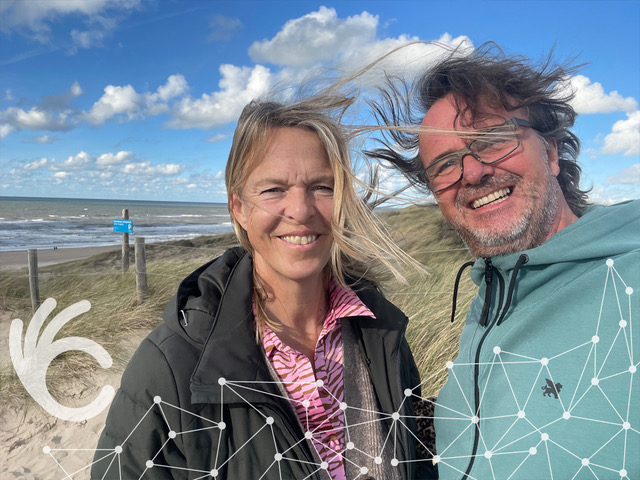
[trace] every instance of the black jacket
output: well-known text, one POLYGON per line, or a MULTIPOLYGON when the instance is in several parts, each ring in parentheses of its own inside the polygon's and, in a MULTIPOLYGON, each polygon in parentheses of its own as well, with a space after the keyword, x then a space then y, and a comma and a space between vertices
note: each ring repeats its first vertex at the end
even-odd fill
MULTIPOLYGON (((194 272, 183 281, 164 313, 165 323, 153 331, 140 345, 123 375, 120 388, 113 401, 96 453, 91 479, 112 478, 133 479, 144 478, 175 479, 213 478, 207 473, 215 473, 217 479, 313 479, 328 478, 325 471, 318 471, 317 458, 307 442, 292 405, 282 397, 283 392, 274 380, 261 346, 256 343, 251 300, 252 259, 243 248, 233 248, 194 272), (282 454, 282 460, 276 461, 276 453, 282 454)), ((350 317, 381 410, 390 414, 399 410, 410 429, 397 428, 396 451, 402 479, 417 478, 415 462, 402 462, 416 458, 412 404, 404 396, 404 389, 417 387, 420 383, 417 369, 404 335, 408 318, 370 286, 355 292, 377 317, 350 317)))

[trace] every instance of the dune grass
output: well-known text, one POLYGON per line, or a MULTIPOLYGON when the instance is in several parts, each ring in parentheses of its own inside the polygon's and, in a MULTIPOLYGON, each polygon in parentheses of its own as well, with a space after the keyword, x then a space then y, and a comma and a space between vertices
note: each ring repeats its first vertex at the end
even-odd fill
MULTIPOLYGON (((129 273, 121 274, 120 252, 108 252, 83 260, 40 268, 40 299, 54 298, 59 304, 50 317, 79 300, 90 300, 92 309, 68 323, 56 337, 79 336, 92 339, 102 345, 114 359, 114 370, 122 371, 136 344, 149 331, 161 323, 164 308, 184 277, 203 263, 219 255, 225 249, 238 243, 232 233, 189 240, 146 245, 149 298, 142 306, 137 304, 133 258, 129 273)), ((427 275, 409 270, 407 285, 395 283, 384 286, 389 298, 407 314, 410 320, 407 336, 424 380, 423 391, 424 395, 435 395, 446 379, 445 362, 455 357, 458 337, 464 321, 464 315, 475 292, 474 286, 466 278, 460 288, 456 323, 449 322, 453 283, 458 267, 471 258, 456 235, 444 221, 438 209, 432 206, 413 206, 400 210, 389 210, 379 214, 401 246, 426 267, 427 275)), ((32 316, 26 270, 0 271, 0 310, 28 322, 32 316)), ((94 359, 81 352, 69 352, 58 357, 49 368, 48 379, 52 395, 62 398, 66 394, 58 379, 72 371, 76 381, 90 386, 93 373, 100 368, 94 359)), ((0 394, 3 404, 16 407, 24 404, 26 393, 9 363, 0 369, 0 394)), ((8 322, 2 335, 8 335, 8 322)))

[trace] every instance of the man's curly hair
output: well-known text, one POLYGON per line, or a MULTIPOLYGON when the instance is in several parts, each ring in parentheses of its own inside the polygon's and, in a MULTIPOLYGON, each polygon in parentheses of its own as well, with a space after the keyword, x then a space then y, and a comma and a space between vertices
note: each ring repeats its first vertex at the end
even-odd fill
POLYGON ((379 123, 386 127, 379 148, 366 152, 368 156, 389 162, 404 173, 415 185, 428 189, 418 151, 419 134, 415 127, 434 103, 451 93, 457 108, 456 122, 461 118, 471 118, 472 122, 481 120, 487 109, 502 109, 506 111, 525 109, 534 128, 544 141, 557 143, 560 172, 557 178, 566 200, 574 214, 581 217, 587 204, 587 191, 579 188, 581 169, 577 162, 581 142, 571 130, 577 115, 570 103, 575 93, 566 85, 570 78, 581 66, 572 66, 570 61, 563 65, 551 62, 551 53, 542 65, 533 65, 529 59, 518 55, 507 56, 495 43, 489 41, 470 53, 453 50, 442 60, 423 74, 412 85, 397 77, 388 77, 385 87, 381 91, 381 100, 370 102, 379 123))

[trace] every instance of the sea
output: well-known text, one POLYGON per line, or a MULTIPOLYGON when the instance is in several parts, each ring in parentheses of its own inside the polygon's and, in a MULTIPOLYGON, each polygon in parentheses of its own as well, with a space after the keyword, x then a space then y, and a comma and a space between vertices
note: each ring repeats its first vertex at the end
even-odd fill
POLYGON ((134 230, 129 236, 132 244, 136 236, 144 237, 146 243, 192 238, 203 235, 215 235, 233 231, 226 203, 205 203, 154 201, 78 199, 27 197, 0 197, 0 251, 11 251, 35 248, 40 249, 118 245, 122 243, 122 234, 114 232, 113 220, 122 218, 122 210, 127 208, 134 230))

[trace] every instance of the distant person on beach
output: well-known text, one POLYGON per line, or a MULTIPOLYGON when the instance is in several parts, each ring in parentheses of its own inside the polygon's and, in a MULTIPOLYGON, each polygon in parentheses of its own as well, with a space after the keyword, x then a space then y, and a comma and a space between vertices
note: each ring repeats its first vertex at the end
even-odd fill
POLYGON ((398 167, 417 186, 425 188, 436 200, 445 218, 461 236, 476 260, 459 271, 456 287, 464 268, 472 265, 471 276, 480 289, 470 308, 460 340, 458 358, 447 364, 448 380, 438 396, 435 417, 437 451, 433 457, 441 479, 542 479, 640 478, 640 379, 638 371, 640 319, 640 202, 636 200, 609 206, 591 205, 579 184, 581 171, 577 161, 580 142, 571 130, 576 116, 566 82, 577 68, 548 61, 539 67, 524 57, 506 55, 493 44, 485 44, 470 54, 456 51, 423 73, 413 85, 390 79, 375 107, 381 122, 390 130, 379 149, 369 153, 398 167))
POLYGON ((324 95, 289 104, 252 101, 241 113, 226 168, 228 206, 240 247, 230 249, 183 280, 164 314, 164 323, 144 340, 128 365, 110 411, 94 459, 91 478, 136 478, 311 479, 398 479, 431 478, 430 464, 415 462, 416 442, 412 397, 420 395, 418 371, 404 335, 408 318, 382 296, 377 286, 385 271, 400 275, 396 260, 410 261, 381 231, 370 211, 356 195, 350 163, 348 136, 334 117, 352 104, 352 98, 324 95))

